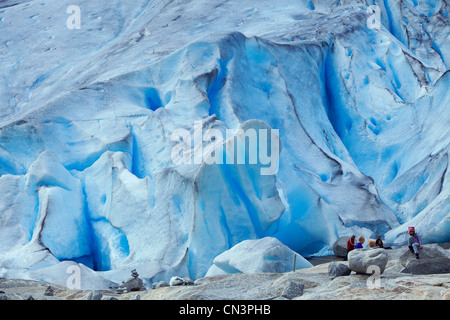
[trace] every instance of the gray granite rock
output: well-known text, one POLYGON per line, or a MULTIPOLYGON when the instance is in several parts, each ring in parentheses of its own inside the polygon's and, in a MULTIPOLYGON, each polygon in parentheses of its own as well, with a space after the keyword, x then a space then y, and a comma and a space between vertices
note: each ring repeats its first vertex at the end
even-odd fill
POLYGON ((298 297, 302 295, 304 290, 304 284, 298 281, 292 280, 288 280, 290 281, 287 281, 285 286, 281 294, 282 297, 288 299, 292 299, 296 297, 298 297))
POLYGON ((328 267, 328 275, 329 275, 331 279, 333 279, 340 276, 346 276, 351 274, 351 271, 347 265, 343 263, 331 262, 328 267))
POLYGON ((350 237, 351 236, 343 236, 345 237, 341 237, 336 240, 333 246, 333 251, 336 256, 341 257, 345 257, 347 253, 347 242, 350 237))
POLYGON ((369 274, 373 274, 373 269, 369 268, 375 266, 379 268, 379 272, 381 275, 384 271, 388 261, 389 257, 385 249, 375 248, 377 249, 356 249, 349 252, 348 257, 348 265, 349 269, 358 273, 369 274))
POLYGON ((410 249, 405 249, 405 252, 401 255, 399 259, 401 264, 406 268, 402 270, 403 273, 420 274, 424 275, 427 274, 435 274, 450 273, 450 253, 438 245, 434 244, 424 245, 423 249, 419 249, 419 259, 416 259, 415 255, 408 250, 410 249))

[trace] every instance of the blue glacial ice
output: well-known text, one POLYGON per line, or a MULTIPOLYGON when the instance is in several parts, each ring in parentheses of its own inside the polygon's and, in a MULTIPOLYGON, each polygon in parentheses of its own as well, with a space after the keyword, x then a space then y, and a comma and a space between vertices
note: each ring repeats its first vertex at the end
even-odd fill
MULTIPOLYGON (((450 242, 449 150, 450 134, 450 42, 449 5, 447 1, 349 0, 255 1, 198 0, 188 3, 140 0, 116 5, 107 0, 77 2, 81 12, 81 29, 67 29, 67 3, 55 0, 45 1, 2 1, 0 16, 0 277, 44 280, 66 284, 66 268, 75 264, 81 266, 83 276, 104 287, 124 280, 134 268, 149 282, 168 280, 174 276, 198 278, 206 274, 218 256, 246 240, 273 238, 303 257, 328 254, 337 237, 355 233, 370 238, 379 234, 389 243, 402 243, 408 225, 414 225, 426 242, 450 242), (238 129, 276 130, 280 145, 275 174, 261 175, 268 162, 222 163, 208 160, 237 156, 228 143, 242 139, 238 129), (183 151, 188 163, 174 163, 173 154, 180 142, 172 137, 181 130, 191 138, 183 151), (221 133, 224 138, 195 135, 198 122, 202 132, 221 133)), ((249 161, 252 153, 247 149, 245 155, 249 161)))

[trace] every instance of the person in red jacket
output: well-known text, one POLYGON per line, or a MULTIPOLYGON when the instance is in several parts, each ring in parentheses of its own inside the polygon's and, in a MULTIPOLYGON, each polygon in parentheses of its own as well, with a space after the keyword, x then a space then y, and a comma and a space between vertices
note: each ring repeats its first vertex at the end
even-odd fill
POLYGON ((347 261, 348 257, 348 253, 353 250, 355 249, 355 240, 356 236, 355 235, 351 235, 353 236, 347 241, 347 253, 344 259, 344 261, 347 261))

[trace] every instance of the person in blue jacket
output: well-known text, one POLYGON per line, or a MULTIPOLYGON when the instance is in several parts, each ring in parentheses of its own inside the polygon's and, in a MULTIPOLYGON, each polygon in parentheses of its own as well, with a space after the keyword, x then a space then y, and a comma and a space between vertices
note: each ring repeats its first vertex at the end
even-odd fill
POLYGON ((358 240, 358 242, 355 246, 355 249, 362 249, 363 247, 363 243, 365 242, 365 238, 361 235, 362 236, 359 236, 357 240, 358 240))

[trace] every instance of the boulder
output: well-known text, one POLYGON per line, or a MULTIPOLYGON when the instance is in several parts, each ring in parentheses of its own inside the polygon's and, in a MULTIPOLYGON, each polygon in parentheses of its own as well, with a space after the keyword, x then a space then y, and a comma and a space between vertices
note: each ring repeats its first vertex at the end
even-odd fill
POLYGON ((343 263, 331 262, 328 267, 328 275, 329 275, 331 279, 333 279, 340 276, 346 276, 351 274, 351 271, 347 265, 343 263))
POLYGON ((171 286, 177 286, 190 285, 194 285, 194 282, 188 277, 182 278, 178 276, 175 276, 170 279, 169 284, 171 286))
POLYGON ((408 250, 410 249, 405 249, 405 251, 399 258, 400 262, 404 268, 401 272, 405 273, 418 274, 422 275, 429 274, 433 274, 450 273, 450 253, 446 250, 436 244, 431 244, 429 245, 424 245, 423 249, 419 249, 419 255, 420 259, 416 259, 415 255, 408 250))
POLYGON ((138 291, 143 290, 143 280, 137 277, 136 278, 132 277, 125 282, 128 292, 133 291, 138 291))
POLYGON ((282 292, 281 296, 284 298, 288 299, 292 299, 294 298, 302 295, 304 290, 304 284, 298 281, 290 280, 288 280, 282 292))
POLYGON ((347 253, 347 242, 350 237, 351 236, 343 236, 345 237, 341 237, 336 240, 333 246, 333 251, 336 256, 341 257, 345 257, 347 253))
POLYGON ((171 286, 179 286, 184 285, 184 282, 182 278, 177 276, 175 276, 170 279, 169 284, 171 286))
POLYGON ((152 285, 152 289, 156 289, 164 287, 168 287, 170 285, 166 282, 164 281, 160 281, 158 282, 157 282, 153 284, 152 285))
POLYGON ((213 261, 213 264, 208 271, 206 276, 212 276, 224 274, 243 273, 263 273, 267 272, 276 273, 281 273, 293 271, 295 261, 295 270, 312 267, 312 264, 303 257, 295 252, 275 238, 271 237, 254 240, 246 240, 239 243, 230 249, 217 256, 213 261))
POLYGON ((100 299, 102 300, 120 300, 118 298, 111 296, 105 296, 100 299))
POLYGON ((279 277, 278 279, 272 280, 267 279, 267 286, 263 284, 259 290, 260 293, 264 292, 268 288, 267 297, 271 296, 270 297, 274 299, 293 299, 299 297, 303 294, 305 288, 304 279, 300 272, 288 272, 279 277))
POLYGON ((377 266, 380 270, 380 274, 383 273, 387 264, 389 257, 385 249, 377 248, 371 248, 369 249, 356 249, 349 252, 348 257, 349 269, 358 273, 368 274, 372 275, 373 273, 371 269, 367 269, 372 266, 377 266))
POLYGON ((88 295, 86 296, 86 300, 101 300, 103 296, 102 292, 98 290, 93 290, 95 291, 90 291, 88 295))
POLYGON ((54 292, 54 289, 50 286, 48 286, 45 291, 44 294, 44 296, 53 296, 54 292))
POLYGON ((184 277, 183 279, 184 285, 194 285, 194 281, 193 281, 188 277, 184 277))

